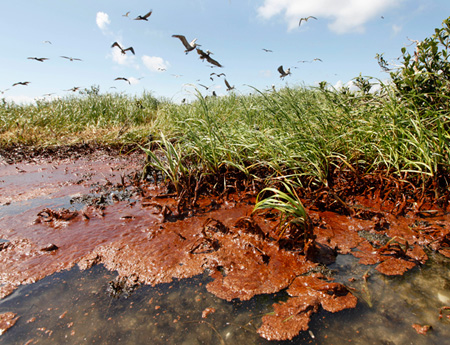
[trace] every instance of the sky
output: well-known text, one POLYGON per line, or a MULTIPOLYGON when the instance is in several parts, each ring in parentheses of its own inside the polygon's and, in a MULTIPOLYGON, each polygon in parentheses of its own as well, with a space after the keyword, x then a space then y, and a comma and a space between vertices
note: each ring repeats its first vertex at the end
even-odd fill
POLYGON ((374 56, 381 53, 388 62, 398 65, 402 46, 413 50, 412 40, 421 40, 432 35, 450 14, 450 0, 206 0, 122 1, 100 0, 18 0, 2 2, 0 14, 0 29, 3 49, 0 54, 0 98, 19 103, 78 94, 73 88, 88 89, 95 85, 100 87, 100 93, 121 93, 140 96, 146 91, 156 97, 178 102, 195 99, 197 90, 205 96, 214 92, 219 96, 228 94, 224 79, 234 88, 231 92, 242 94, 287 86, 317 86, 322 80, 338 88, 360 75, 389 80, 389 75, 380 68, 374 56), (216 67, 206 61, 194 50, 186 54, 182 42, 175 35, 184 35, 189 42, 196 38, 200 49, 212 52, 211 57, 224 67, 216 67), (115 41, 124 49, 132 46, 135 56, 128 50, 123 55, 118 47, 111 47, 115 41), (279 66, 291 71, 290 75, 280 79, 279 66), (143 16, 151 11, 148 21, 134 19, 143 16), (30 82, 26 85, 12 85, 19 82, 30 82), (41 62, 31 58, 48 58, 41 62), (61 56, 79 59, 72 61, 61 56), (314 16, 305 21, 299 19, 314 16), (225 76, 217 77, 222 72, 225 76))

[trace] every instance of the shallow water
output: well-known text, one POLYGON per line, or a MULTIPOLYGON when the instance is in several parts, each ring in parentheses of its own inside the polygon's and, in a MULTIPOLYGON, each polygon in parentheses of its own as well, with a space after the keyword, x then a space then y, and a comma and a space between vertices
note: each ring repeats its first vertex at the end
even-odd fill
MULTIPOLYGON (((116 274, 99 265, 83 272, 77 268, 55 274, 31 285, 22 286, 0 302, 0 313, 13 312, 21 317, 16 324, 0 337, 0 344, 78 344, 82 343, 99 344, 246 344, 349 344, 444 344, 450 338, 450 322, 445 316, 439 321, 439 309, 450 303, 450 260, 435 255, 428 264, 399 277, 385 277, 371 269, 367 283, 369 293, 359 294, 358 308, 333 314, 323 311, 313 316, 310 325, 310 331, 304 332, 289 342, 270 342, 261 338, 255 331, 260 325, 261 316, 272 311, 272 304, 286 298, 284 292, 274 295, 260 295, 247 302, 226 302, 207 292, 204 285, 211 279, 205 275, 155 286, 142 286, 128 296, 112 297, 108 291, 109 282, 115 280, 116 274), (425 335, 420 335, 411 327, 414 323, 431 325, 432 329, 425 335), (202 319, 202 312, 207 308, 214 308, 215 312, 202 319)), ((336 280, 360 291, 364 281, 360 279, 369 269, 358 264, 356 259, 348 255, 341 255, 330 268, 339 271, 333 276, 336 280), (352 283, 349 278, 357 278, 352 283)))
MULTIPOLYGON (((440 308, 450 305, 450 259, 427 251, 430 258, 425 265, 414 268, 401 276, 386 276, 379 273, 374 266, 361 265, 353 255, 339 255, 336 262, 328 266, 335 281, 346 285, 358 299, 357 307, 334 313, 323 311, 312 315, 308 331, 302 332, 291 341, 280 342, 264 340, 256 331, 262 325, 261 317, 274 311, 272 305, 288 298, 286 291, 271 295, 258 295, 245 302, 235 300, 228 302, 208 292, 205 285, 213 280, 206 274, 154 286, 144 285, 129 294, 123 292, 118 298, 111 295, 111 283, 117 280, 116 269, 126 276, 135 272, 136 267, 141 269, 141 279, 148 272, 147 282, 154 274, 148 270, 151 266, 137 266, 144 256, 142 250, 150 250, 154 246, 163 246, 156 238, 161 221, 151 208, 135 206, 132 191, 110 188, 93 191, 92 186, 101 186, 105 181, 118 180, 123 172, 98 163, 94 167, 66 164, 57 168, 23 167, 34 172, 35 179, 24 178, 28 174, 9 167, 0 170, 2 180, 0 214, 0 243, 14 241, 19 249, 10 256, 6 255, 0 274, 4 282, 14 280, 19 288, 0 301, 0 313, 13 312, 19 317, 18 321, 0 337, 0 344, 186 344, 379 344, 445 344, 450 338, 450 320, 445 315, 439 319, 440 308), (98 197, 108 207, 105 217, 91 216, 89 221, 80 220, 69 225, 49 226, 35 223, 36 215, 44 208, 82 210, 88 204, 95 203, 98 197), (101 254, 112 272, 100 264, 81 272, 74 264, 92 252, 101 254), (95 252, 98 246, 114 238, 110 258, 100 251, 95 252), (412 324, 431 325, 432 329, 425 335, 417 334, 412 324), (54 241, 60 248, 54 252, 41 252, 48 241, 54 241), (73 176, 86 176, 90 178, 67 182, 67 176, 71 171, 73 176), (37 180, 45 175, 47 189, 43 192, 37 180), (116 263, 112 257, 128 252, 116 263), (12 272, 9 277, 5 273, 9 268, 12 272), (37 280, 34 284, 19 286, 37 280)), ((196 236, 165 223, 167 240, 182 242, 192 240, 196 236)), ((182 226, 200 227, 204 220, 188 220, 182 226)), ((244 209, 235 212, 227 208, 229 218, 238 219, 244 209)), ((358 237, 358 233, 346 231, 341 237, 358 237)), ((167 253, 178 248, 168 246, 167 253)), ((175 266, 181 262, 174 258, 175 266)))

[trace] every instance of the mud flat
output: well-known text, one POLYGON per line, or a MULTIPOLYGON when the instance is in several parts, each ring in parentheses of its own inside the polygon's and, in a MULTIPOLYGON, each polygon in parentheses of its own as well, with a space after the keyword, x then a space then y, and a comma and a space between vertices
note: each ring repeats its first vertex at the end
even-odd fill
MULTIPOLYGON (((325 313, 339 314, 357 308, 362 304, 371 308, 378 293, 373 291, 373 279, 394 279, 407 273, 413 276, 414 272, 426 266, 430 256, 437 256, 447 266, 446 257, 450 257, 450 220, 447 211, 429 204, 418 212, 407 212, 402 215, 392 213, 392 205, 373 196, 355 198, 350 215, 307 207, 313 226, 314 239, 307 251, 281 244, 274 231, 280 218, 272 212, 253 212, 257 192, 250 190, 238 191, 221 196, 200 196, 192 208, 180 210, 179 200, 162 185, 140 180, 144 158, 141 154, 120 155, 103 152, 91 152, 77 157, 57 157, 16 162, 4 161, 0 168, 0 297, 6 301, 25 286, 74 269, 88 272, 98 266, 115 275, 108 277, 104 294, 112 298, 142 294, 149 289, 191 279, 206 278, 195 283, 205 289, 204 293, 221 300, 222 311, 204 304, 198 323, 206 327, 218 343, 228 341, 208 320, 219 314, 223 316, 228 304, 251 303, 262 296, 284 295, 266 306, 269 310, 253 316, 252 333, 270 341, 296 340, 307 334, 308 341, 315 341, 309 324, 325 313), (338 271, 344 257, 351 257, 353 268, 340 275, 338 271)), ((439 291, 441 306, 436 311, 436 319, 418 320, 410 324, 411 332, 427 339, 439 323, 445 325, 449 296, 439 291)), ((10 322, 10 332, 28 316, 1 308, 2 323, 10 322)), ((193 321, 174 316, 175 323, 193 321)))

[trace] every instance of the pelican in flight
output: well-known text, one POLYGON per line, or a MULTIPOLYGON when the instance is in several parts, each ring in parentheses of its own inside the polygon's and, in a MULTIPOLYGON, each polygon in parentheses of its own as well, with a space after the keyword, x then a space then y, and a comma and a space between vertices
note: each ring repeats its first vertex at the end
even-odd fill
POLYGON ((290 69, 289 67, 285 72, 282 65, 277 68, 279 69, 277 69, 280 74, 280 78, 283 79, 287 76, 291 74, 290 69))
POLYGON ((148 21, 148 17, 150 17, 152 13, 152 10, 149 11, 151 12, 149 12, 143 16, 140 15, 133 20, 141 20, 148 21))
POLYGON ((77 58, 70 57, 64 56, 60 56, 63 58, 67 59, 71 61, 82 61, 81 59, 77 58))
POLYGON ((120 80, 122 80, 128 82, 128 84, 132 84, 131 83, 127 78, 122 77, 118 77, 114 79, 115 81, 120 80))
POLYGON ((223 67, 219 62, 210 57, 211 53, 212 54, 208 49, 206 53, 200 49, 198 48, 197 47, 197 52, 200 56, 200 59, 204 60, 205 59, 210 63, 218 67, 223 67))
POLYGON ((191 51, 195 49, 198 46, 202 46, 196 43, 197 38, 194 39, 189 43, 185 37, 186 36, 180 35, 173 35, 171 36, 179 39, 185 47, 186 48, 185 53, 187 54, 191 51))
POLYGON ((14 86, 12 87, 19 85, 27 86, 30 82, 28 81, 24 81, 26 82, 17 82, 11 85, 14 86))
POLYGON ((44 58, 32 57, 28 57, 27 59, 35 60, 40 62, 44 62, 45 60, 49 60, 48 58, 44 58))
POLYGON ((111 48, 116 47, 118 47, 120 50, 122 54, 126 54, 126 51, 131 51, 133 55, 135 55, 135 51, 134 51, 133 47, 129 47, 125 49, 124 49, 120 46, 118 42, 114 42, 111 47, 111 48))
POLYGON ((299 22, 299 26, 301 25, 302 21, 303 21, 307 22, 309 19, 313 19, 317 20, 317 18, 313 16, 310 16, 306 17, 300 18, 299 22))
POLYGON ((225 84, 227 87, 227 91, 232 91, 230 90, 234 89, 234 86, 231 86, 227 80, 225 78, 224 80, 225 84))

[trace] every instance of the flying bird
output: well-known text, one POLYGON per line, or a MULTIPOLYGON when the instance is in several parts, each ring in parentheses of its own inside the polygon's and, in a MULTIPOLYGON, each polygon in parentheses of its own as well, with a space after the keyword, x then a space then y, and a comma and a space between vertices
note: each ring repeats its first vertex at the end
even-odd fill
POLYGON ((122 15, 124 17, 128 17, 130 13, 130 12, 129 10, 126 14, 122 15))
POLYGON ((8 89, 10 88, 4 90, 0 90, 0 93, 3 94, 7 91, 11 89, 8 89))
POLYGON ((312 60, 300 60, 296 62, 299 63, 311 63, 315 61, 317 61, 324 62, 319 58, 315 58, 312 60))
POLYGON ((47 40, 43 41, 43 43, 52 44, 52 42, 47 40))
POLYGON ((268 49, 262 48, 263 51, 268 52, 274 52, 272 50, 268 49))
POLYGON ((122 77, 118 77, 113 80, 122 80, 128 82, 128 84, 132 84, 131 83, 127 78, 122 77))
POLYGON ((290 69, 289 67, 285 72, 282 65, 277 68, 279 69, 277 69, 280 74, 280 78, 283 79, 287 76, 291 74, 290 69))
POLYGON ((218 77, 222 76, 226 76, 225 73, 221 72, 223 73, 217 74, 214 72, 213 72, 209 75, 211 76, 216 75, 218 77))
POLYGON ((45 60, 49 60, 48 58, 44 58, 32 57, 28 57, 27 59, 35 60, 40 62, 44 62, 45 60))
POLYGON ((206 53, 200 49, 198 48, 197 47, 197 52, 200 56, 201 61, 202 60, 206 59, 209 63, 218 67, 223 67, 219 62, 210 57, 211 53, 212 54, 208 49, 206 53))
POLYGON ((224 76, 226 77, 225 73, 223 73, 217 74, 213 72, 213 73, 210 74, 210 80, 214 81, 213 76, 215 76, 219 77, 224 76))
POLYGON ((224 80, 225 84, 227 87, 227 91, 232 91, 230 90, 234 89, 234 86, 231 86, 227 80, 225 78, 224 80))
POLYGON ((63 58, 67 59, 71 61, 82 61, 81 59, 77 58, 70 57, 64 56, 60 56, 63 58))
POLYGON ((27 86, 30 82, 28 81, 24 81, 26 82, 17 82, 11 85, 14 86, 20 85, 27 86))
POLYGON ((118 42, 114 42, 111 47, 111 48, 116 47, 118 47, 120 50, 122 54, 126 54, 126 51, 131 51, 133 55, 135 55, 135 51, 134 51, 133 47, 129 47, 125 49, 124 49, 120 46, 118 42))
POLYGON ((148 21, 148 17, 150 17, 152 13, 152 10, 149 11, 151 12, 149 12, 143 16, 140 15, 133 20, 143 20, 148 21))
POLYGON ((302 21, 308 22, 307 21, 312 18, 313 19, 317 20, 317 18, 313 16, 310 16, 306 17, 300 18, 299 22, 299 26, 301 25, 302 21))
POLYGON ((62 90, 65 91, 70 91, 75 92, 81 88, 79 87, 73 87, 73 88, 66 90, 62 90))
POLYGON ((186 48, 185 53, 187 54, 191 51, 195 49, 198 46, 202 46, 196 43, 197 38, 194 39, 189 43, 185 37, 186 36, 180 35, 173 35, 171 36, 179 39, 185 47, 186 48))

